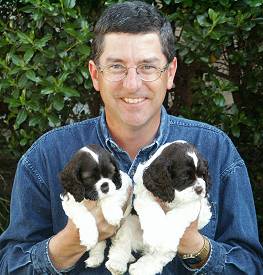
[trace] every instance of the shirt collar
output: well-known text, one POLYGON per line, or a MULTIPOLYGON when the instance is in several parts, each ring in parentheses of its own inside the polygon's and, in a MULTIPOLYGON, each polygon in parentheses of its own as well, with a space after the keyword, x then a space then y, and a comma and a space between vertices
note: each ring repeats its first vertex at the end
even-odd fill
MULTIPOLYGON (((166 142, 169 132, 169 122, 168 115, 164 107, 162 105, 161 112, 161 120, 160 125, 155 138, 151 144, 146 146, 141 150, 144 150, 154 148, 158 149, 160 146, 166 142)), ((97 128, 98 136, 101 142, 108 150, 113 151, 117 149, 119 151, 123 151, 116 143, 111 136, 106 122, 105 112, 103 108, 101 115, 99 119, 98 127, 97 128)))

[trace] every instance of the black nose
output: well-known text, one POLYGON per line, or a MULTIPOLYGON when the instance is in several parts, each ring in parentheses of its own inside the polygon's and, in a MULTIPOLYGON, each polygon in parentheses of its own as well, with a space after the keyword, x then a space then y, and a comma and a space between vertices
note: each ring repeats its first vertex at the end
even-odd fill
POLYGON ((203 189, 201 186, 196 186, 195 188, 194 186, 194 190, 198 195, 202 193, 203 189))
POLYGON ((101 191, 104 193, 107 193, 109 190, 109 186, 107 182, 105 182, 101 185, 100 189, 101 187, 101 191))

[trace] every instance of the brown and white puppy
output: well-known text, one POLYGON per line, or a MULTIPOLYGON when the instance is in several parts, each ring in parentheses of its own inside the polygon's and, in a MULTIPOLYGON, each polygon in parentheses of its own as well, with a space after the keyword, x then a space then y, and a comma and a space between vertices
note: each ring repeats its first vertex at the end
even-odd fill
POLYGON ((98 238, 99 234, 94 216, 89 211, 85 206, 85 201, 90 200, 97 201, 98 206, 100 206, 105 219, 110 225, 119 226, 124 214, 122 209, 127 202, 129 195, 129 189, 132 185, 131 180, 128 175, 118 169, 117 163, 111 154, 100 146, 94 144, 82 148, 78 150, 62 171, 60 175, 61 182, 65 193, 61 195, 63 208, 66 214, 75 224, 79 231, 81 244, 86 246, 89 251, 89 258, 85 261, 86 266, 93 267, 99 266, 104 261, 104 252, 106 245, 105 241, 98 242, 98 238))
POLYGON ((129 266, 129 274, 134 275, 153 275, 161 272, 164 266, 176 256, 178 244, 186 228, 194 221, 198 218, 198 228, 200 229, 208 223, 211 217, 210 206, 207 197, 210 183, 207 162, 201 155, 193 145, 180 140, 162 145, 151 158, 146 162, 139 165, 134 176, 135 185, 134 190, 135 197, 134 202, 134 208, 139 216, 130 215, 125 219, 124 223, 117 233, 116 240, 110 250, 109 255, 109 259, 105 266, 114 274, 121 270, 121 273, 126 270, 128 261, 131 257, 131 251, 142 251, 142 257, 129 266), (121 245, 125 241, 125 246, 121 245))

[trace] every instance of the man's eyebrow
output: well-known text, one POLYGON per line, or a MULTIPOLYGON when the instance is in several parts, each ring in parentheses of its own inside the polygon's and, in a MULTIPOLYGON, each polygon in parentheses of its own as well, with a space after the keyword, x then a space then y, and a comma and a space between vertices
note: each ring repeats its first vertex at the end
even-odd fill
POLYGON ((107 59, 106 57, 106 62, 113 62, 122 63, 123 61, 121 58, 109 57, 107 59))
POLYGON ((140 63, 151 63, 160 62, 160 59, 156 57, 153 57, 149 58, 145 58, 140 61, 140 63))

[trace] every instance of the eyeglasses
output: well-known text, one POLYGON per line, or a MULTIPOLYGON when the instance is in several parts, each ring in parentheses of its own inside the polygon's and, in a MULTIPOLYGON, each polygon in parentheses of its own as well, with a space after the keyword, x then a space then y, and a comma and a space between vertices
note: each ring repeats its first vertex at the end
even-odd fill
POLYGON ((113 64, 105 66, 97 66, 105 79, 112 82, 115 82, 123 80, 128 74, 128 70, 132 68, 136 69, 136 73, 139 75, 140 79, 147 82, 151 82, 156 80, 159 79, 162 73, 168 69, 169 63, 168 63, 162 68, 160 68, 153 65, 147 64, 141 64, 136 67, 127 67, 121 64, 113 64))

